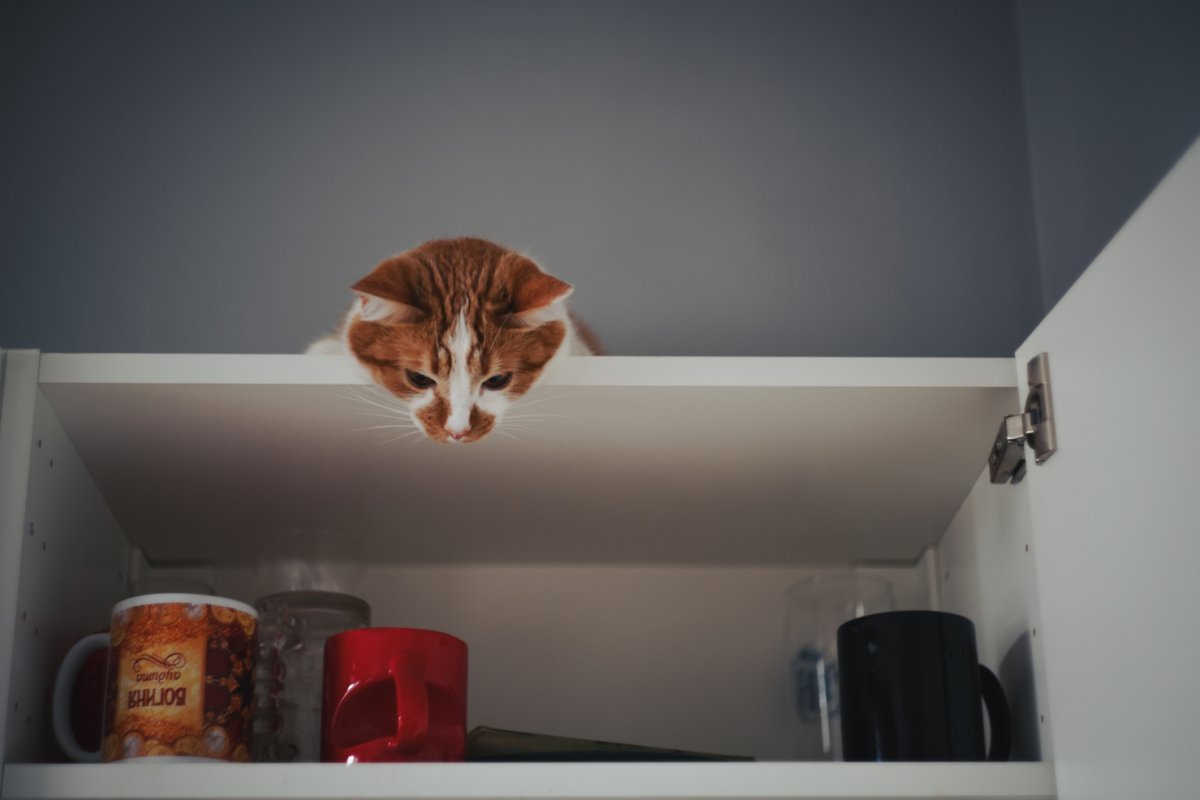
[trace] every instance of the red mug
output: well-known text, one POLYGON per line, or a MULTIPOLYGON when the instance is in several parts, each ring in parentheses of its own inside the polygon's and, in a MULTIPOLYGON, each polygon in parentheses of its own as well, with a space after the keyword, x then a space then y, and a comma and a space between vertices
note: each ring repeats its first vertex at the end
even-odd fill
POLYGON ((371 762, 462 761, 465 748, 468 645, 456 637, 435 631, 405 628, 365 628, 346 631, 330 637, 325 644, 321 761, 346 763, 371 762))

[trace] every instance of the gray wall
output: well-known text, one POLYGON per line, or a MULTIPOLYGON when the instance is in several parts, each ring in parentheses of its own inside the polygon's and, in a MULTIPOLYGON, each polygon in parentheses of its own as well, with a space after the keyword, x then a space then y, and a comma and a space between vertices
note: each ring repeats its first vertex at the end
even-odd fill
POLYGON ((478 234, 527 250, 577 287, 575 304, 616 354, 1009 355, 1040 314, 1028 181, 1015 19, 1010 2, 811 2, 416 3, 412 2, 9 2, 3 6, 0 225, 0 343, 53 350, 148 351, 296 351, 331 326, 348 300, 347 285, 388 254, 441 235, 478 234))
POLYGON ((1018 9, 1039 260, 1043 278, 1045 308, 1050 309, 1200 133, 1200 3, 1195 0, 1054 0, 1020 0, 1018 9))
POLYGON ((0 345, 61 350, 294 351, 335 323, 347 285, 385 255, 430 237, 471 232, 527 249, 580 288, 575 302, 617 354, 1007 355, 1069 286, 1200 131, 1200 4, 1190 0, 1020 0, 1010 3, 822 2, 778 4, 116 3, 7 2, 0 9, 0 345))

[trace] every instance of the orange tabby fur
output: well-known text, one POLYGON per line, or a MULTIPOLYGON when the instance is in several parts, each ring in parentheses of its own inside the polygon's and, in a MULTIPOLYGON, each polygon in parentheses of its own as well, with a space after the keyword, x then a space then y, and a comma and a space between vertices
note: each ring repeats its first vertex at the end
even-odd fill
POLYGON ((350 312, 340 337, 346 349, 363 365, 375 382, 406 402, 412 419, 435 441, 475 442, 494 429, 509 404, 532 389, 554 357, 567 352, 591 353, 590 332, 580 331, 562 303, 573 287, 543 272, 531 259, 486 240, 470 238, 431 241, 385 261, 352 287, 359 299, 350 312))

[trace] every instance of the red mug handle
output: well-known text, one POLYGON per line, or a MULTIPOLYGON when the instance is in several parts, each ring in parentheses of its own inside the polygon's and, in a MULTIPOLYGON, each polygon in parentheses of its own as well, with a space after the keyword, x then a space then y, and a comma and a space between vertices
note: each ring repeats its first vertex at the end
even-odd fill
POLYGON ((388 671, 394 683, 396 699, 396 734, 387 742, 387 752, 409 754, 419 751, 424 745, 427 738, 429 726, 429 697, 420 663, 408 658, 397 657, 391 660, 388 671))
MULTIPOLYGON (((347 746, 339 746, 339 760, 352 758, 358 761, 391 761, 394 756, 414 754, 424 746, 429 729, 429 704, 422 663, 418 660, 400 655, 389 660, 386 675, 356 687, 359 692, 367 686, 389 681, 393 684, 396 704, 394 709, 396 726, 392 734, 347 746)), ((343 707, 356 690, 352 690, 341 698, 334 716, 334 727, 343 712, 343 707)))

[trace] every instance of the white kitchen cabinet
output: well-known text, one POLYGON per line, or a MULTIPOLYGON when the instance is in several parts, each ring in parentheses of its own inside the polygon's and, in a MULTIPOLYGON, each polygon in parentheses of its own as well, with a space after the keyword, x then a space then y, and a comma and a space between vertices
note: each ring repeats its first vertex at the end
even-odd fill
POLYGON ((5 352, 0 458, 0 725, 5 756, 1 797, 779 798, 784 797, 1183 797, 1193 790, 1190 728, 1200 709, 1192 677, 1198 657, 1197 527, 1189 515, 1197 423, 1187 412, 1200 387, 1200 324, 1192 307, 1200 294, 1200 150, 1192 149, 1013 359, 592 358, 572 360, 545 390, 517 440, 496 436, 470 447, 440 447, 414 437, 389 442, 359 380, 335 357, 223 355, 81 355, 5 352), (251 563, 268 536, 297 525, 346 530, 365 544, 363 587, 376 624, 432 627, 461 635, 471 646, 470 723, 759 757, 757 763, 366 765, 74 765, 61 763, 47 729, 48 692, 58 660, 72 641, 99 626, 139 572, 201 574, 221 593, 252 601, 259 591, 251 563), (829 764, 794 761, 782 642, 784 587, 816 569, 851 564, 890 575, 906 607, 941 607, 976 621, 982 661, 998 671, 1014 708, 1019 762, 1003 764, 829 764), (988 483, 984 460, 1002 418, 1022 408, 1026 360, 1050 353, 1059 452, 1015 486, 988 483))
MULTIPOLYGON (((4 796, 306 793, 387 796, 677 795, 920 796, 940 786, 959 796, 1042 797, 1053 793, 1052 768, 1046 763, 926 766, 798 764, 785 680, 783 597, 787 584, 825 565, 856 565, 891 576, 905 607, 937 605, 939 582, 965 589, 947 594, 973 605, 984 653, 1017 686, 1035 677, 1032 653, 1002 667, 1010 643, 992 637, 989 603, 975 591, 989 567, 973 562, 975 528, 955 519, 965 497, 985 494, 1020 518, 1022 491, 977 482, 994 428, 1018 403, 1011 360, 646 359, 594 358, 574 360, 532 407, 551 416, 520 442, 497 436, 471 447, 440 446, 414 438, 392 443, 342 359, 293 356, 65 355, 9 352, 5 420, 23 418, 24 510, 8 539, 20 553, 12 562, 15 656, 10 680, 4 796), (42 711, 52 667, 73 638, 100 626, 147 555, 156 574, 199 574, 223 594, 251 601, 262 592, 250 565, 260 543, 292 525, 337 527, 361 538, 366 562, 363 590, 378 624, 424 626, 456 633, 471 645, 470 723, 758 757, 761 764, 572 765, 549 768, 491 764, 397 768, 214 766, 198 782, 176 765, 146 767, 131 784, 126 766, 42 765, 55 756, 42 711), (937 548, 949 540, 963 543, 939 565, 937 548)), ((1022 546, 1013 568, 994 577, 1015 595, 1032 583, 1032 560, 1022 546)), ((1023 752, 1038 755, 1038 731, 1023 752)))

